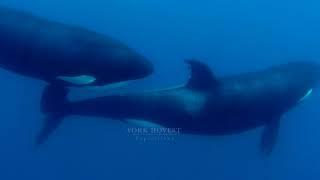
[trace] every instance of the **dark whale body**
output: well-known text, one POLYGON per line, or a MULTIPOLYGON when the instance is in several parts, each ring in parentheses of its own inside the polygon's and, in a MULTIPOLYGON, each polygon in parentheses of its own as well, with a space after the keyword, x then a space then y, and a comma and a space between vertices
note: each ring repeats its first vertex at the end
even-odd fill
POLYGON ((122 43, 112 39, 104 35, 80 27, 47 20, 28 13, 3 7, 0 7, 0 67, 19 74, 30 77, 43 80, 50 83, 58 83, 61 85, 103 85, 116 82, 142 78, 152 73, 153 68, 150 62, 139 54, 122 43))
POLYGON ((118 119, 124 121, 129 121, 132 119, 139 120, 140 124, 155 124, 172 128, 180 128, 183 133, 206 135, 223 135, 239 133, 261 126, 265 126, 262 136, 261 143, 261 148, 264 153, 269 154, 275 144, 281 116, 286 112, 300 103, 311 94, 318 83, 319 79, 320 65, 310 62, 294 62, 276 66, 260 71, 243 74, 217 78, 205 64, 195 60, 190 60, 186 62, 190 65, 191 73, 190 80, 183 86, 175 88, 141 93, 120 94, 116 95, 100 97, 76 102, 68 102, 65 98, 67 91, 61 91, 60 98, 51 96, 49 91, 43 103, 43 112, 48 114, 47 122, 47 126, 39 136, 38 143, 42 143, 61 121, 64 116, 73 115, 95 116, 118 119))

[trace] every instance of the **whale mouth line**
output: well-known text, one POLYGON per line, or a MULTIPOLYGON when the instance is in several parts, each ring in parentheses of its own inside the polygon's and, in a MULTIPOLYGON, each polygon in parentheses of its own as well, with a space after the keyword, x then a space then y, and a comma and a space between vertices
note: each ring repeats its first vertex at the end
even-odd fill
POLYGON ((311 95, 313 91, 312 87, 311 89, 309 89, 305 95, 298 101, 301 102, 303 101, 311 95))

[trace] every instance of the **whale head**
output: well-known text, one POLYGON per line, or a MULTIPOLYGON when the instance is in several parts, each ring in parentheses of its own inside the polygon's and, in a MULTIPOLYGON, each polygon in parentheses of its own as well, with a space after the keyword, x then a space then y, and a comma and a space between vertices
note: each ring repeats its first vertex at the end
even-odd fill
POLYGON ((140 59, 139 58, 135 59, 131 59, 127 61, 116 62, 116 63, 108 65, 108 64, 102 66, 97 68, 97 72, 96 73, 97 75, 95 84, 97 85, 101 85, 118 82, 133 80, 144 78, 152 74, 154 70, 153 66, 151 62, 144 59, 140 59))
POLYGON ((316 63, 317 62, 303 61, 298 61, 296 62, 289 63, 283 67, 282 71, 283 70, 287 76, 285 76, 284 80, 286 80, 289 88, 289 91, 291 95, 291 97, 296 97, 294 98, 298 103, 302 102, 313 94, 314 90, 319 87, 320 83, 320 64, 316 63))
POLYGON ((123 47, 121 48, 115 48, 109 51, 109 50, 104 49, 96 53, 95 58, 89 63, 94 64, 95 68, 91 69, 96 76, 96 80, 95 85, 102 85, 111 83, 138 79, 146 77, 152 74, 154 70, 153 64, 148 59, 133 50, 123 47))

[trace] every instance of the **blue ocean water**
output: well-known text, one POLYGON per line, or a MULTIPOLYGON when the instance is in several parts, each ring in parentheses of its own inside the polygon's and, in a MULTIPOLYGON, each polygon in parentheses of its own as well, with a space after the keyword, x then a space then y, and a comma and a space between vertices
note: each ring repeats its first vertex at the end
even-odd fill
MULTIPOLYGON (((138 143, 127 135, 127 125, 106 119, 82 117, 69 117, 44 146, 35 150, 34 145, 34 138, 41 126, 43 116, 39 110, 39 102, 44 83, 1 70, 0 111, 1 116, 0 131, 0 180, 25 179, 45 179, 50 180, 63 179, 153 179, 217 179, 221 180, 246 179, 320 179, 320 159, 318 155, 320 151, 318 120, 320 116, 317 108, 320 101, 320 93, 316 91, 312 97, 289 113, 282 119, 278 145, 270 157, 262 158, 258 148, 261 128, 238 135, 217 137, 195 137, 184 135, 177 137, 176 143, 162 143, 158 144, 146 143, 138 143)), ((71 0, 67 1, 57 0, 1 0, 1 5, 29 11, 46 18, 72 24, 78 24, 99 32, 109 35, 124 42, 152 60, 156 68, 155 74, 148 78, 140 81, 137 88, 163 88, 177 85, 185 82, 189 74, 183 61, 187 58, 197 58, 208 63, 218 76, 256 70, 275 64, 283 63, 295 59, 320 60, 320 23, 319 2, 313 0, 301 1, 276 0, 264 1, 245 0, 185 1, 116 0, 100 1, 71 0)))

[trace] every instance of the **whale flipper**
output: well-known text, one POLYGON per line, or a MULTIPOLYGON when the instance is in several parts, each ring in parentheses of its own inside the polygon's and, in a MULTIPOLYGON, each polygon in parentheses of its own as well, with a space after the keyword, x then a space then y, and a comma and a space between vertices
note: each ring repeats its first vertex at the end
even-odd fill
POLYGON ((54 114, 48 114, 46 118, 44 119, 44 123, 42 128, 39 134, 37 135, 36 140, 36 146, 38 146, 46 142, 46 141, 49 137, 59 126, 63 120, 64 115, 54 114))
POLYGON ((63 119, 67 113, 67 101, 68 89, 62 86, 54 84, 49 84, 45 89, 42 96, 41 103, 41 108, 42 112, 46 115, 43 126, 40 132, 37 136, 36 142, 36 146, 38 146, 44 143, 48 138, 59 126, 62 123, 63 119))
POLYGON ((280 118, 281 117, 277 116, 268 121, 268 122, 265 126, 262 133, 261 140, 261 151, 263 154, 268 156, 272 151, 277 141, 279 127, 280 125, 280 118))
POLYGON ((186 87, 191 89, 198 90, 207 90, 214 87, 218 86, 219 82, 218 80, 213 73, 208 65, 204 64, 204 63, 194 59, 190 59, 192 60, 186 60, 185 62, 189 65, 190 69, 190 78, 186 85, 186 87))

